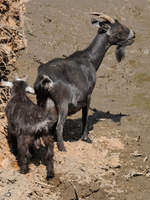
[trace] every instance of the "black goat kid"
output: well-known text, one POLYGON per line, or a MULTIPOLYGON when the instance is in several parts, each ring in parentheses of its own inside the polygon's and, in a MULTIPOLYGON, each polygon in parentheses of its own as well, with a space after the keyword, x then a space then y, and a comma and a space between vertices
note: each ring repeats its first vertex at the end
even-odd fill
POLYGON ((34 88, 36 93, 38 105, 45 107, 48 111, 55 110, 55 107, 58 115, 58 119, 56 127, 57 143, 60 151, 65 151, 63 140, 63 127, 67 116, 76 112, 82 109, 82 140, 91 143, 91 141, 88 135, 87 124, 88 116, 88 112, 90 104, 91 96, 93 90, 96 82, 96 73, 104 57, 107 50, 113 45, 117 45, 116 54, 117 60, 121 61, 124 56, 124 50, 126 46, 130 45, 134 42, 135 34, 132 30, 121 24, 117 21, 106 15, 97 13, 92 14, 98 16, 100 20, 93 19, 91 23, 99 28, 96 36, 89 46, 85 49, 81 51, 78 51, 69 56, 65 58, 56 58, 45 64, 41 64, 38 69, 38 75, 34 85, 34 88))
POLYGON ((53 126, 56 121, 53 121, 50 115, 45 112, 42 108, 35 104, 27 97, 26 92, 34 93, 34 89, 28 86, 24 79, 17 79, 12 82, 1 81, 1 85, 5 86, 9 86, 11 89, 11 97, 7 105, 5 110, 8 121, 8 142, 11 150, 17 157, 18 163, 20 167, 20 172, 24 174, 28 172, 28 163, 31 156, 30 149, 37 146, 41 145, 41 139, 42 139, 46 148, 46 153, 45 158, 47 170, 47 179, 54 177, 53 162, 53 138, 49 132, 53 126))

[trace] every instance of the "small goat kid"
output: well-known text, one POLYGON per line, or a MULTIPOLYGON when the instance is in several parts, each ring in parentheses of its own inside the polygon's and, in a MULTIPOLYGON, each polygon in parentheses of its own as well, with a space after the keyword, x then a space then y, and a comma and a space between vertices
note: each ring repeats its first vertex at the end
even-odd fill
POLYGON ((27 96, 25 92, 34 93, 34 89, 28 86, 25 80, 18 78, 12 82, 4 81, 0 82, 2 86, 9 86, 11 89, 11 97, 7 105, 5 110, 8 121, 8 142, 11 150, 17 157, 18 163, 20 167, 20 172, 24 174, 28 172, 28 162, 31 157, 30 148, 41 144, 41 137, 46 147, 46 153, 45 158, 47 170, 47 179, 54 177, 53 162, 53 140, 49 133, 53 126, 56 121, 53 121, 50 115, 45 112, 42 108, 34 104, 27 96))
POLYGON ((67 116, 76 112, 82 109, 82 140, 91 143, 91 141, 88 135, 87 123, 88 117, 88 112, 90 104, 91 96, 93 90, 96 82, 96 73, 104 57, 107 50, 113 45, 117 45, 116 52, 116 57, 119 62, 123 59, 125 52, 125 47, 132 44, 134 42, 135 34, 132 30, 125 26, 119 23, 118 20, 112 18, 106 15, 99 13, 92 13, 92 15, 99 17, 99 20, 96 19, 92 19, 92 24, 98 26, 98 32, 96 36, 89 46, 85 49, 81 51, 78 51, 69 56, 65 58, 56 58, 45 64, 41 64, 38 69, 38 74, 36 80, 34 84, 34 88, 36 93, 38 105, 42 106, 49 111, 56 110, 58 117, 56 128, 57 141, 58 147, 60 151, 65 151, 63 140, 63 127, 67 116))

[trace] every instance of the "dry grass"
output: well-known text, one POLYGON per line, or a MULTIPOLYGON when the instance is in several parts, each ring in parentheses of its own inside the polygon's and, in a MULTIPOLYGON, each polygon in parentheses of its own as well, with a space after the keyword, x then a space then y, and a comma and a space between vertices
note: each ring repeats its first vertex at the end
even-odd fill
MULTIPOLYGON (((23 29, 24 23, 24 18, 23 16, 25 11, 24 0, 0 0, 0 80, 3 79, 7 79, 8 75, 12 72, 11 71, 15 69, 15 64, 17 56, 17 52, 18 52, 26 47, 26 42, 23 29)), ((3 103, 7 101, 8 96, 8 92, 6 89, 0 88, 0 111, 2 111, 3 103)))

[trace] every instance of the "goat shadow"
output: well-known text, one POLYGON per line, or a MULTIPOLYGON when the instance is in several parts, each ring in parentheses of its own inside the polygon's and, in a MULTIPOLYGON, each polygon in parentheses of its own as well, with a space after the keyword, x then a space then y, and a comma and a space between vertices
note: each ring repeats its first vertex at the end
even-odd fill
MULTIPOLYGON (((82 119, 80 118, 78 119, 67 119, 65 123, 64 128, 63 135, 64 141, 68 141, 72 142, 80 140, 82 136, 82 119)), ((127 114, 123 114, 121 113, 117 114, 113 114, 108 111, 106 112, 100 111, 94 108, 90 108, 91 112, 92 110, 93 112, 92 114, 88 116, 88 131, 89 131, 93 130, 94 126, 94 124, 98 123, 100 119, 110 119, 114 122, 118 124, 122 123, 121 122, 121 118, 124 117, 128 116, 127 114)))

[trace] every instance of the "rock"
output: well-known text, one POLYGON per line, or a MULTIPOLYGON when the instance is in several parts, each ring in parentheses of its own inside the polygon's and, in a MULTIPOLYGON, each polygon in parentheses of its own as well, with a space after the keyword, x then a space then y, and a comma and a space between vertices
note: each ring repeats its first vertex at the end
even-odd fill
POLYGON ((139 142, 141 140, 141 136, 137 136, 135 140, 137 141, 135 142, 139 142))
POLYGON ((119 157, 118 155, 112 155, 108 160, 108 164, 107 165, 111 168, 120 168, 121 166, 120 162, 119 157))
POLYGON ((5 192, 5 197, 10 197, 11 196, 11 192, 7 192, 6 194, 5 192))
POLYGON ((146 177, 150 177, 150 172, 149 172, 144 176, 146 177))
POLYGON ((144 172, 140 172, 133 169, 133 170, 130 171, 128 175, 125 176, 128 181, 129 179, 130 178, 138 176, 143 176, 144 174, 144 172))
POLYGON ((133 153, 130 154, 135 157, 139 157, 143 155, 139 153, 138 152, 137 150, 133 153))
POLYGON ((143 160, 143 162, 146 162, 148 159, 147 155, 143 160))

